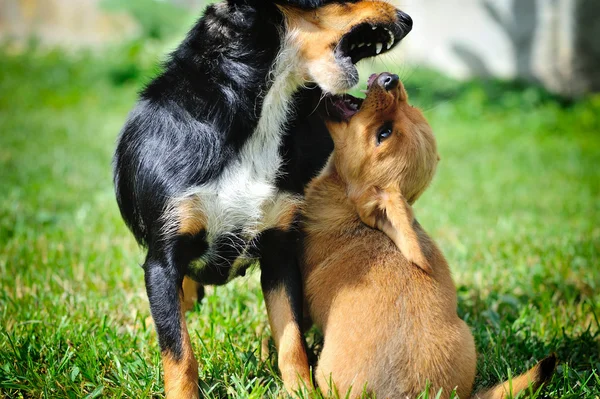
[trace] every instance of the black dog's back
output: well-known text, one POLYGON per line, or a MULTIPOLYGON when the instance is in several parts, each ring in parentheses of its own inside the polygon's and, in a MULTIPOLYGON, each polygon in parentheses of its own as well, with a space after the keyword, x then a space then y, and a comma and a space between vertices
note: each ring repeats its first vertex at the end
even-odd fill
POLYGON ((161 75, 152 81, 142 93, 138 104, 131 114, 121 134, 114 161, 117 199, 123 217, 139 242, 145 245, 157 240, 163 227, 161 217, 169 199, 182 194, 187 188, 200 185, 218 176, 227 162, 233 158, 255 128, 259 118, 262 98, 258 95, 266 90, 266 77, 279 48, 277 27, 273 21, 281 18, 274 9, 259 13, 252 9, 211 6, 182 43, 172 54, 161 75), (261 43, 261 48, 269 50, 255 51, 256 43, 261 43))

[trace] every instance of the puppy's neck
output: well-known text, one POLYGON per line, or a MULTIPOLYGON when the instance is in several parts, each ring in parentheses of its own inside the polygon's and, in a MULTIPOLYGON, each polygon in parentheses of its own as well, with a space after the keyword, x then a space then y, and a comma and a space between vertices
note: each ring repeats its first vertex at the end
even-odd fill
POLYGON ((306 191, 304 213, 306 218, 311 222, 306 224, 315 230, 326 229, 338 229, 345 232, 364 227, 361 222, 349 194, 349 186, 337 169, 334 160, 335 152, 330 157, 326 165, 321 172, 308 186, 306 191))

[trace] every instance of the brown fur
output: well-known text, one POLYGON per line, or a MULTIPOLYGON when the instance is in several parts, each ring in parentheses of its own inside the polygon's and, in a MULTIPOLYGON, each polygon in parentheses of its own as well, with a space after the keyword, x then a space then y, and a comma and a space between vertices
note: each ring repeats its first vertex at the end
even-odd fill
POLYGON ((198 298, 198 292, 201 287, 201 284, 197 282, 186 276, 183 280, 182 287, 183 294, 182 299, 181 305, 184 312, 190 311, 194 308, 194 304, 201 298, 198 298))
POLYGON ((194 235, 203 230, 206 226, 206 218, 204 214, 198 210, 202 209, 202 208, 198 197, 192 197, 179 202, 176 210, 178 223, 178 233, 181 235, 194 235))
POLYGON ((542 383, 550 379, 554 371, 556 364, 556 357, 554 353, 541 361, 531 369, 525 373, 508 381, 498 385, 486 391, 474 395, 475 398, 480 399, 507 399, 514 396, 517 393, 526 390, 531 386, 531 390, 537 390, 542 383))
POLYGON ((198 385, 198 364, 194 356, 186 323, 184 310, 181 309, 180 316, 181 330, 182 356, 178 359, 174 357, 171 353, 163 352, 162 357, 164 372, 165 393, 167 398, 186 398, 195 399, 199 398, 198 385))
POLYGON ((358 114, 347 122, 329 123, 328 125, 336 146, 336 155, 333 159, 335 169, 340 173, 347 188, 349 196, 355 204, 362 221, 371 227, 384 231, 394 242, 408 260, 430 273, 431 268, 422 253, 413 226, 413 217, 411 205, 424 191, 433 177, 439 158, 437 154, 436 142, 430 127, 420 111, 409 104, 406 92, 401 83, 397 88, 388 92, 377 84, 373 85, 358 114), (376 134, 386 121, 394 121, 392 136, 377 146, 376 134))
MULTIPOLYGON (((442 397, 447 397, 453 389, 463 398, 470 397, 475 374, 476 356, 474 341, 468 326, 458 317, 456 292, 447 262, 438 247, 414 219, 410 205, 420 196, 432 179, 438 160, 434 136, 423 115, 408 104, 406 92, 401 84, 389 92, 375 84, 371 88, 359 112, 347 122, 330 122, 329 127, 335 143, 335 150, 324 170, 308 187, 303 213, 306 237, 303 270, 305 296, 311 319, 324 333, 324 344, 315 374, 318 385, 326 395, 331 381, 343 396, 351 388, 351 397, 361 395, 363 388, 381 398, 416 397, 430 381, 432 395, 443 389, 442 397), (393 134, 377 146, 376 133, 385 121, 394 121, 393 134)), ((528 382, 539 383, 541 379, 534 369, 513 383, 513 392, 523 389, 528 382)), ((501 398, 496 394, 485 393, 481 398, 501 398)))

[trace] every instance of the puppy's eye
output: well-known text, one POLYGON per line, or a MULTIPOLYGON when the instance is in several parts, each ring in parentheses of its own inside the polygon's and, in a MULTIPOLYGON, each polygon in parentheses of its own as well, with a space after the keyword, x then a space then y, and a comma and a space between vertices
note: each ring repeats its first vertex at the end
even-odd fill
POLYGON ((376 144, 379 145, 385 140, 392 135, 392 128, 390 127, 383 127, 377 134, 377 139, 376 144))

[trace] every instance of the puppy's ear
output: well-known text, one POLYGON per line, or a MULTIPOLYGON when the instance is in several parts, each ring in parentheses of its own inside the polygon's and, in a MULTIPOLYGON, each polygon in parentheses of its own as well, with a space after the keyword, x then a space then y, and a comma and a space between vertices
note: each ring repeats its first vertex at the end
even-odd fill
POLYGON ((427 259, 423 253, 420 246, 418 235, 413 226, 414 218, 412 208, 399 191, 395 189, 381 190, 374 188, 366 191, 354 200, 360 218, 366 224, 371 227, 382 231, 392 240, 408 261, 413 263, 427 273, 431 275, 433 271, 427 259))
POLYGON ((399 91, 399 99, 402 101, 408 101, 408 94, 402 82, 400 82, 399 85, 398 89, 399 91))

